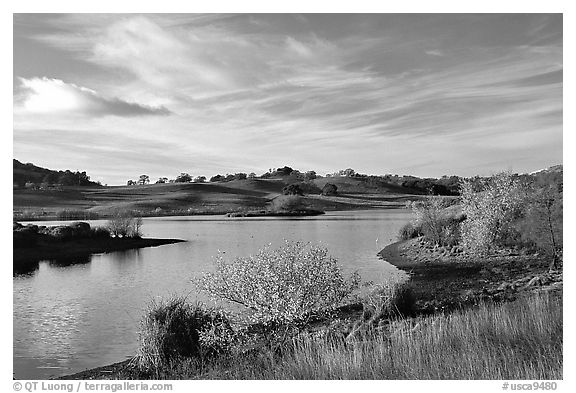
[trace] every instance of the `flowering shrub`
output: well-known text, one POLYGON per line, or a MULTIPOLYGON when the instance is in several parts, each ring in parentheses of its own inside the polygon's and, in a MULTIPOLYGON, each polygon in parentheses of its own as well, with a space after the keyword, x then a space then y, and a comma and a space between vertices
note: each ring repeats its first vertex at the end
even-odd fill
POLYGON ((359 285, 360 278, 357 272, 348 278, 344 278, 336 259, 328 255, 327 249, 300 242, 286 242, 281 248, 273 249, 269 246, 262 249, 255 255, 244 258, 236 258, 229 262, 220 255, 215 259, 215 273, 207 273, 198 281, 198 285, 218 300, 224 300, 240 304, 251 311, 249 318, 251 322, 268 326, 276 324, 285 325, 296 325, 300 322, 304 322, 314 314, 332 310, 343 302, 359 285))
POLYGON ((525 196, 519 181, 509 173, 503 172, 486 179, 479 178, 464 180, 461 184, 462 209, 467 219, 462 223, 461 232, 463 246, 472 252, 483 253, 491 249, 506 232, 507 226, 518 213, 522 206, 525 196))

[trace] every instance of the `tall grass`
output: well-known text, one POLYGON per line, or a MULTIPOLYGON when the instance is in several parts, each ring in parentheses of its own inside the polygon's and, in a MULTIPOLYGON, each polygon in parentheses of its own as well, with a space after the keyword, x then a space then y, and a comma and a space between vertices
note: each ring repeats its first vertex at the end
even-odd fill
POLYGON ((226 315, 218 310, 206 307, 200 304, 190 304, 185 297, 172 297, 151 302, 140 324, 138 352, 132 363, 145 375, 160 378, 169 370, 181 363, 192 361, 196 364, 201 364, 207 358, 213 357, 227 351, 232 337, 232 329, 226 315))
POLYGON ((381 329, 373 329, 360 338, 351 341, 342 336, 332 334, 316 335, 307 334, 295 338, 281 355, 261 351, 242 358, 224 359, 203 370, 200 375, 184 375, 192 369, 170 376, 174 378, 255 379, 533 379, 562 379, 562 309, 561 298, 547 295, 537 295, 504 305, 485 304, 476 308, 444 315, 392 322, 384 333, 381 329))

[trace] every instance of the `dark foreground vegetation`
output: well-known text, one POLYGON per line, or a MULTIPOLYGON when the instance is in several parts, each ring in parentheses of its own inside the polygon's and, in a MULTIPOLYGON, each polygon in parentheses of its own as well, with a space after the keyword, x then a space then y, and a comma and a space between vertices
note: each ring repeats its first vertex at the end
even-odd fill
POLYGON ((198 333, 190 330, 196 328, 210 335, 229 334, 228 321, 208 317, 205 310, 175 300, 151 311, 147 318, 156 318, 154 332, 164 337, 175 337, 168 334, 171 328, 185 337, 179 337, 180 341, 154 341, 155 349, 150 360, 158 363, 154 373, 146 372, 138 367, 139 356, 132 360, 70 376, 64 379, 146 379, 150 378, 173 379, 502 379, 507 380, 562 379, 563 350, 562 331, 562 296, 544 293, 537 293, 506 304, 483 303, 476 307, 424 317, 390 319, 384 323, 372 326, 353 336, 349 332, 353 330, 350 320, 334 320, 328 325, 314 331, 301 332, 278 346, 260 345, 245 345, 223 349, 215 355, 215 347, 207 348, 197 344, 198 333))
POLYGON ((35 270, 40 260, 49 260, 61 265, 67 265, 89 260, 90 255, 100 253, 147 247, 151 247, 174 243, 182 241, 175 239, 145 239, 141 237, 140 230, 141 220, 126 214, 118 214, 105 225, 107 226, 92 228, 87 222, 77 222, 69 225, 59 226, 53 226, 23 225, 17 222, 13 222, 13 274, 24 274, 35 270))
MULTIPOLYGON (((264 249, 255 256, 227 261, 221 256, 217 259, 215 272, 204 276, 199 282, 200 287, 219 298, 243 306, 247 313, 235 315, 176 297, 152 304, 142 319, 138 354, 129 361, 64 378, 94 379, 359 379, 563 379, 562 272, 549 273, 547 260, 531 260, 523 257, 513 260, 463 262, 441 263, 408 260, 403 247, 388 247, 383 254, 395 264, 412 273, 410 281, 372 286, 358 298, 352 295, 361 282, 357 276, 343 277, 334 261, 320 248, 303 251, 301 245, 288 245, 278 250, 264 249), (320 277, 312 273, 323 267, 320 277)), ((415 239, 406 245, 411 257, 433 251, 415 239)))

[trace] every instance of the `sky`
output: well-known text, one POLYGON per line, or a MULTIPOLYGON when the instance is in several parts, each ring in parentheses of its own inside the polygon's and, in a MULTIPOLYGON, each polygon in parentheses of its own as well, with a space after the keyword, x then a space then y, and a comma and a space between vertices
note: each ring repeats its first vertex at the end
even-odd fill
POLYGON ((563 55, 562 14, 166 14, 15 14, 13 32, 13 158, 48 168, 86 171, 94 179, 106 184, 123 184, 146 173, 153 181, 160 177, 174 178, 181 172, 205 176, 241 172, 258 174, 286 165, 302 171, 313 170, 322 175, 350 167, 363 174, 408 174, 425 177, 487 175, 500 171, 529 172, 562 163, 562 112, 563 55))

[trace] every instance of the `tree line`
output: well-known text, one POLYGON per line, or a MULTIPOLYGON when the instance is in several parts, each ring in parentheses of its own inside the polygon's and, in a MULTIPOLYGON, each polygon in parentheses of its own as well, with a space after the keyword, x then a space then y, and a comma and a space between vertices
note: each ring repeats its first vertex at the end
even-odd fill
MULTIPOLYGON (((458 195, 461 177, 455 176, 443 176, 439 178, 422 178, 406 175, 370 175, 357 173, 352 167, 322 176, 311 170, 302 172, 286 165, 275 169, 271 168, 259 176, 253 173, 216 174, 208 179, 204 176, 193 176, 184 172, 172 179, 161 177, 156 180, 154 184, 173 183, 195 183, 216 182, 227 182, 235 180, 281 178, 289 183, 300 183, 301 188, 306 188, 306 183, 318 178, 335 178, 342 177, 360 179, 369 186, 377 188, 392 185, 413 190, 422 194, 443 195, 458 195)), ((127 186, 145 185, 153 182, 148 175, 144 174, 135 180, 131 179, 127 181, 127 186)))

